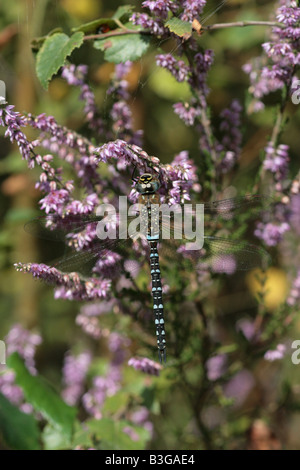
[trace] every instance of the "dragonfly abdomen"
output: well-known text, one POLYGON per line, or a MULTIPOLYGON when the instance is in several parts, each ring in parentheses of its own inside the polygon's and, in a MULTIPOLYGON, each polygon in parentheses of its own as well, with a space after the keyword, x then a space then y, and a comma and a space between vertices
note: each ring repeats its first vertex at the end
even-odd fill
POLYGON ((150 264, 152 285, 153 307, 156 329, 157 343, 159 352, 159 356, 160 362, 166 361, 166 345, 165 334, 164 315, 164 311, 162 295, 161 273, 160 272, 159 257, 157 247, 157 242, 153 241, 149 241, 151 251, 150 254, 150 264))

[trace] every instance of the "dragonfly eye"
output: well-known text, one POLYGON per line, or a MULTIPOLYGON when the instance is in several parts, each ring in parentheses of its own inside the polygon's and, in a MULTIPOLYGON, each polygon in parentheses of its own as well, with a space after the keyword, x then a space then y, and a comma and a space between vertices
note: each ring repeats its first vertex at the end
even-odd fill
POLYGON ((160 185, 157 179, 153 177, 154 176, 149 173, 143 173, 139 178, 136 187, 135 187, 137 191, 143 194, 151 194, 155 192, 159 189, 160 185))

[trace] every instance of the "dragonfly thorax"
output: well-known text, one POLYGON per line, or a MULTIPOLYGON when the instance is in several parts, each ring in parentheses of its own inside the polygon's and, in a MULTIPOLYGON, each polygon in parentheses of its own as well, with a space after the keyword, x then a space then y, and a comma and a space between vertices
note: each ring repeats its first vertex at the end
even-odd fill
POLYGON ((139 193, 144 194, 152 194, 156 192, 159 189, 160 185, 159 181, 155 178, 149 173, 145 173, 140 176, 136 185, 136 189, 139 193))

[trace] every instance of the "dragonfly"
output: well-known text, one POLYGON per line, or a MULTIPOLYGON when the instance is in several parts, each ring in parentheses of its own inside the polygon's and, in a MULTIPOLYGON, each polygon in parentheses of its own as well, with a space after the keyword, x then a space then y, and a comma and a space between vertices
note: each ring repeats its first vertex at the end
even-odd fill
MULTIPOLYGON (((266 269, 270 265, 271 259, 268 253, 262 248, 244 241, 226 238, 213 235, 204 235, 204 245, 189 251, 183 249, 191 241, 183 237, 181 240, 171 238, 166 240, 161 239, 164 228, 162 218, 153 218, 153 211, 159 211, 161 198, 159 192, 162 182, 156 174, 144 173, 135 179, 132 174, 132 179, 136 190, 139 195, 138 203, 140 219, 145 228, 144 232, 140 233, 140 244, 148 247, 148 264, 151 276, 153 307, 158 354, 160 362, 166 362, 166 334, 164 312, 163 289, 160 264, 160 254, 172 261, 180 256, 199 270, 201 266, 217 274, 233 274, 237 271, 244 271, 256 268, 266 269)), ((99 271, 95 272, 94 267, 109 257, 112 252, 122 253, 126 263, 128 243, 137 243, 134 237, 130 236, 126 239, 119 234, 118 239, 100 239, 96 237, 89 246, 81 249, 78 245, 78 240, 88 227, 94 227, 103 220, 103 216, 90 214, 77 217, 67 215, 63 218, 56 215, 40 217, 29 222, 25 226, 25 230, 31 234, 50 240, 64 240, 66 244, 78 250, 56 262, 53 266, 64 273, 77 271, 84 281, 86 275, 99 276, 99 271)), ((236 210, 246 211, 250 209, 261 210, 261 206, 269 203, 268 196, 252 195, 238 197, 203 203, 204 216, 208 215, 218 221, 218 217, 231 218, 236 210)), ((175 218, 168 221, 172 235, 177 227, 175 218)), ((196 210, 196 203, 189 205, 193 214, 196 210)), ((134 216, 129 216, 127 224, 134 220, 134 216)), ((142 256, 135 251, 137 260, 142 256)), ((180 204, 179 207, 183 208, 188 204, 180 204)))

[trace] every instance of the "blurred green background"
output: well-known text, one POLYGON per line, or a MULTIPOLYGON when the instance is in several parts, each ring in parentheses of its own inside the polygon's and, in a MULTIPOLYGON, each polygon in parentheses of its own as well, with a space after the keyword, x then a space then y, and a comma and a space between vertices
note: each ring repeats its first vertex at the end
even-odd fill
MULTIPOLYGON (((37 368, 54 383, 59 382, 63 355, 76 338, 79 345, 89 341, 74 321, 80 306, 73 302, 54 300, 52 287, 35 281, 31 277, 17 273, 12 266, 14 262, 45 261, 52 259, 46 243, 32 238, 24 232, 23 226, 26 221, 39 214, 38 207, 39 194, 35 187, 38 170, 29 171, 16 147, 10 145, 1 128, 0 141, 0 293, 0 339, 4 337, 13 323, 19 322, 27 328, 37 327, 45 340, 37 355, 37 368)), ((36 77, 34 59, 30 45, 32 38, 44 35, 57 26, 68 32, 73 27, 101 16, 109 17, 122 2, 118 0, 38 0, 16 0, 12 2, 0 2, 0 77, 7 85, 7 101, 15 106, 18 111, 36 114, 44 112, 54 116, 59 123, 76 130, 81 130, 83 118, 82 105, 78 100, 79 90, 68 86, 60 77, 51 81, 48 92, 42 89, 36 77)), ((168 73, 156 67, 154 58, 157 51, 153 50, 134 65, 129 78, 132 97, 131 104, 136 129, 143 128, 145 133, 144 149, 151 155, 156 155, 165 163, 171 161, 174 155, 183 150, 188 150, 197 163, 197 138, 192 128, 187 128, 174 113, 172 103, 189 96, 189 92, 185 85, 176 83, 168 73)), ((212 122, 218 124, 220 111, 229 105, 232 99, 238 99, 244 104, 249 86, 248 76, 242 72, 241 67, 253 57, 261 54, 261 44, 266 38, 266 27, 221 29, 202 36, 203 48, 212 48, 215 52, 215 61, 209 76, 210 93, 208 101, 212 109, 212 122)), ((244 115, 244 138, 240 169, 234 185, 241 188, 253 178, 257 162, 270 135, 275 115, 274 103, 278 102, 278 95, 274 94, 268 98, 268 105, 264 111, 250 116, 244 115)), ((209 19, 208 23, 244 20, 267 20, 274 10, 275 2, 267 0, 231 0, 225 7, 209 19)), ((102 53, 86 46, 75 52, 72 57, 76 63, 87 63, 90 67, 90 78, 100 107, 105 109, 106 89, 114 66, 104 62, 102 53)), ((294 173, 299 166, 298 154, 300 117, 297 106, 289 104, 288 109, 290 119, 281 142, 291 145, 291 169, 294 173)), ((291 283, 281 265, 270 273, 269 288, 269 302, 277 307, 284 299, 291 283)), ((275 387, 287 380, 295 385, 300 384, 300 370, 290 366, 290 357, 282 365, 264 364, 263 368, 271 368, 275 387)), ((289 448, 300 448, 300 438, 295 430, 300 426, 299 408, 288 420, 287 438, 289 448)), ((219 1, 208 1, 207 13, 218 5, 219 1)), ((294 335, 300 334, 300 321, 294 335)), ((262 375, 267 372, 262 368, 257 374, 262 375)), ((28 137, 33 139, 34 135, 26 131, 28 137)), ((228 186, 234 183, 228 180, 228 186)))

